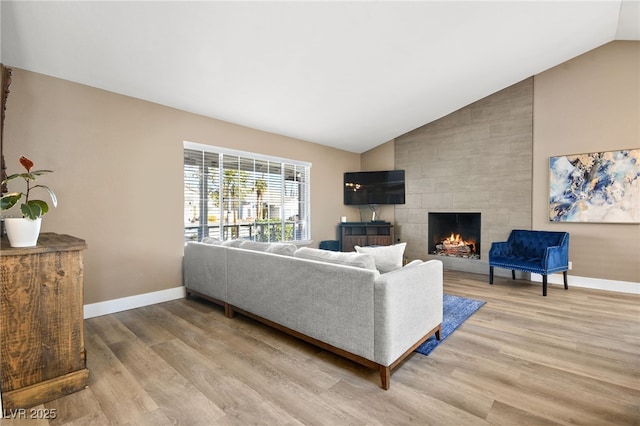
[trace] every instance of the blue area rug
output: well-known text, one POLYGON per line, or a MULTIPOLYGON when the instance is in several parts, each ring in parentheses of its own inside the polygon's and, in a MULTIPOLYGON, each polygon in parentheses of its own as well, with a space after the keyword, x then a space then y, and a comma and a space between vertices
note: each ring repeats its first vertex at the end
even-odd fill
POLYGON ((444 294, 443 299, 443 321, 441 331, 441 339, 439 342, 433 335, 415 351, 424 355, 428 355, 467 319, 487 302, 462 297, 444 294))

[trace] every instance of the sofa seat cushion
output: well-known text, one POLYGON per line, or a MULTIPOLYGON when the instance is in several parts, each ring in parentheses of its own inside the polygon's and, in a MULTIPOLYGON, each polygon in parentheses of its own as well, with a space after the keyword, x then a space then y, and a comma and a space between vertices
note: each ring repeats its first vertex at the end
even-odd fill
POLYGON ((542 264, 542 259, 537 257, 531 257, 512 255, 513 256, 497 257, 493 257, 491 260, 491 265, 501 267, 508 269, 521 270, 543 274, 544 272, 544 268, 542 264))
POLYGON ((377 270, 373 257, 367 254, 362 254, 354 252, 336 252, 306 247, 302 247, 295 251, 294 257, 348 266, 356 267, 373 270, 377 270))
POLYGON ((376 268, 381 274, 393 271, 402 267, 403 259, 406 243, 400 243, 395 245, 385 246, 369 246, 365 247, 355 246, 356 253, 369 254, 373 256, 376 268))

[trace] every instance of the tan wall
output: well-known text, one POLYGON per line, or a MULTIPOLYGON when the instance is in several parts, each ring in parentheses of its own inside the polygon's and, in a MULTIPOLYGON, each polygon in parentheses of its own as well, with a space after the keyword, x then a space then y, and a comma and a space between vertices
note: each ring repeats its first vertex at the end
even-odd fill
POLYGON ((615 41, 535 76, 534 87, 533 217, 533 228, 552 230, 565 230, 571 233, 570 258, 573 263, 573 274, 579 276, 621 281, 640 282, 640 224, 601 224, 551 223, 548 219, 548 196, 549 157, 553 156, 634 148, 640 147, 640 41, 615 41))
POLYGON ((14 69, 5 125, 5 157, 9 174, 19 171, 17 159, 21 154, 30 157, 38 168, 50 168, 55 172, 41 180, 57 192, 60 204, 43 219, 43 231, 68 234, 86 239, 89 247, 85 255, 85 303, 94 303, 181 286, 181 265, 183 250, 183 189, 182 160, 183 140, 311 162, 311 235, 315 246, 323 239, 335 239, 338 219, 349 212, 342 199, 342 172, 359 169, 360 155, 303 141, 263 132, 19 69, 14 69))
MULTIPOLYGON (((392 140, 387 142, 361 154, 361 161, 360 163, 361 171, 369 171, 392 170, 395 168, 395 154, 394 141, 392 140)), ((393 224, 395 223, 395 207, 392 205, 383 205, 379 207, 378 214, 378 220, 384 220, 393 224)), ((370 212, 365 206, 363 214, 364 218, 369 217, 370 212)))

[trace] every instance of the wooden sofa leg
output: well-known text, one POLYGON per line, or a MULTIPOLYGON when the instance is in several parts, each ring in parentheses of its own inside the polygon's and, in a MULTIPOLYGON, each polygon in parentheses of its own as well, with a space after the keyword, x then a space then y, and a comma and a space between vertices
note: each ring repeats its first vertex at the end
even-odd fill
POLYGON ((568 284, 567 275, 567 271, 563 271, 564 285, 565 290, 568 290, 568 284))
POLYGON ((390 380, 391 368, 390 366, 386 366, 380 365, 379 368, 381 382, 381 386, 384 390, 388 390, 390 385, 390 380))
POLYGON ((493 284, 494 271, 494 267, 492 266, 490 266, 489 283, 489 284, 493 284))
POLYGON ((224 312, 226 317, 229 318, 233 318, 235 314, 235 313, 231 305, 227 303, 225 303, 224 306, 224 312))
POLYGON ((547 296, 547 286, 548 282, 547 279, 547 275, 543 275, 543 296, 547 296))
POLYGON ((512 270, 512 279, 515 280, 516 278, 515 274, 515 270, 512 270))

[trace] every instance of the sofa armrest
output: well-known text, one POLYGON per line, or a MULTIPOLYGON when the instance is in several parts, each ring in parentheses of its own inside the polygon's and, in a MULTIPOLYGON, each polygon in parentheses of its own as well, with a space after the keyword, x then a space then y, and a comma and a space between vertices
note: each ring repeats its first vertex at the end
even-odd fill
POLYGON ((551 246, 546 248, 542 260, 542 267, 546 270, 552 272, 559 270, 563 270, 568 268, 568 251, 566 247, 560 246, 551 246))
POLYGON ((195 242, 190 242, 185 245, 183 265, 183 285, 188 289, 193 290, 215 299, 222 301, 227 301, 227 267, 226 262, 227 248, 225 247, 195 242))
POLYGON ((489 258, 493 257, 497 257, 512 256, 513 252, 512 246, 510 242, 493 242, 490 249, 489 254, 489 258))
POLYGON ((438 260, 431 260, 421 264, 403 268, 382 275, 376 279, 374 296, 375 300, 375 329, 374 333, 375 345, 375 361, 383 365, 390 365, 430 331, 442 323, 443 315, 443 263, 438 260))

